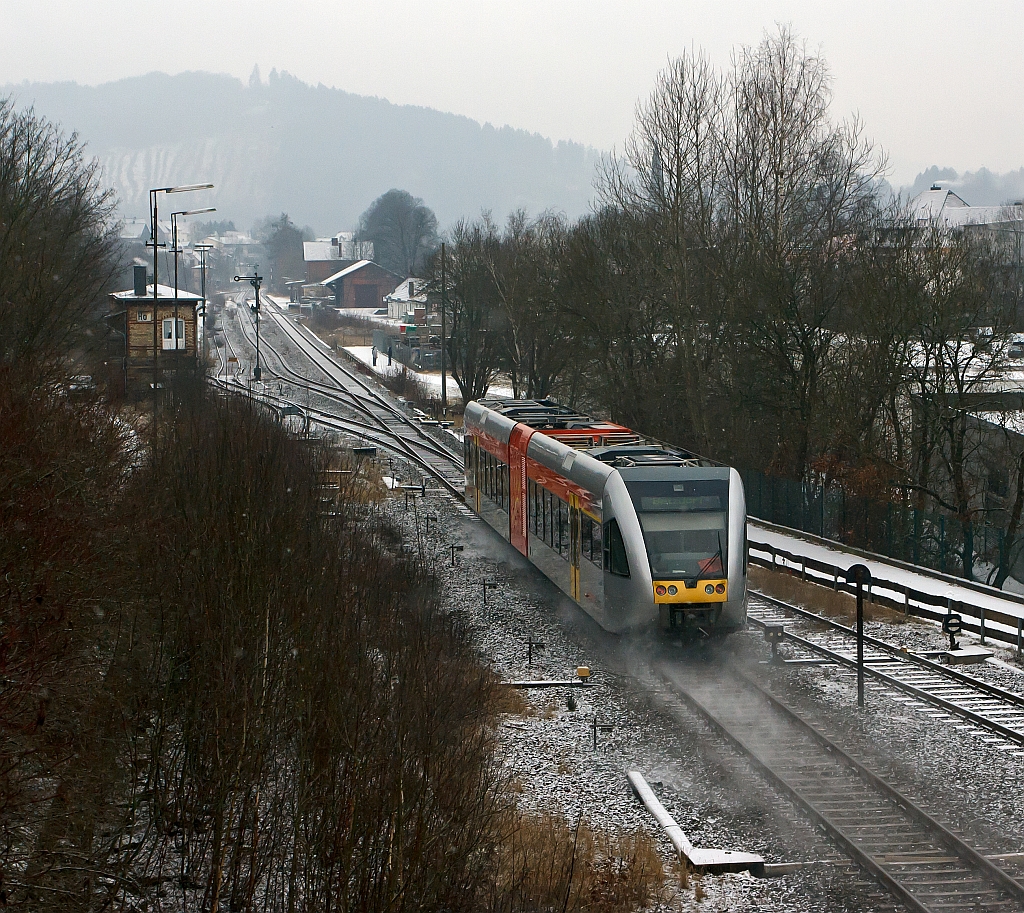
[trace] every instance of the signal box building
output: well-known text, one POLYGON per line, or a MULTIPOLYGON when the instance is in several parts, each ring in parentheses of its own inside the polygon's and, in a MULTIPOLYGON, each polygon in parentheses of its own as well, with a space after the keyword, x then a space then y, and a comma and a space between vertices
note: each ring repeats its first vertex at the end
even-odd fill
POLYGON ((136 267, 135 285, 132 289, 111 294, 111 324, 119 326, 124 338, 124 377, 127 388, 148 388, 154 377, 154 319, 156 323, 156 365, 161 378, 165 379, 185 366, 194 368, 197 362, 201 337, 200 313, 204 303, 202 296, 179 290, 176 297, 174 288, 160 284, 157 289, 155 318, 153 285, 146 282, 145 267, 136 267))
POLYGON ((357 308, 376 309, 385 307, 384 300, 395 288, 401 277, 371 261, 364 259, 345 267, 324 280, 323 284, 333 291, 335 306, 341 308, 357 308))

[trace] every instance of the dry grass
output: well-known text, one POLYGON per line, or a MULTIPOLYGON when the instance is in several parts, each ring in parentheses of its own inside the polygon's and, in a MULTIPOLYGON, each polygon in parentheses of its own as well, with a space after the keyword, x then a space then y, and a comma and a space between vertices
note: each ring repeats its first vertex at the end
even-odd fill
POLYGON ((536 716, 536 710, 527 698, 523 690, 503 685, 497 687, 492 708, 496 715, 505 715, 523 717, 536 716))
POLYGON ((582 818, 574 825, 561 816, 548 813, 516 813, 510 830, 500 849, 498 887, 508 908, 524 910, 633 911, 647 906, 663 897, 665 876, 663 865, 651 838, 641 832, 613 835, 597 830, 582 818))
MULTIPOLYGON (((851 624, 856 618, 856 598, 848 593, 837 592, 828 587, 804 581, 790 572, 779 570, 774 571, 751 564, 749 571, 749 580, 751 586, 777 599, 810 609, 832 619, 851 624)), ((884 622, 892 624, 904 624, 912 619, 899 612, 865 599, 864 614, 866 620, 884 622)))

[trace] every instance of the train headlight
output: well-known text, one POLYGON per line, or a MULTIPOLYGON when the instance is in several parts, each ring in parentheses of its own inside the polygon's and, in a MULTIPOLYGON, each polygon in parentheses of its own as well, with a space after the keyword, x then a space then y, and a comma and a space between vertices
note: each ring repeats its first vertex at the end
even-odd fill
POLYGON ((673 596, 677 594, 678 591, 676 586, 670 585, 668 588, 668 594, 673 596))
POLYGON ((714 593, 716 587, 712 584, 707 584, 705 587, 705 593, 710 595, 714 593))
POLYGON ((725 584, 720 583, 716 585, 715 589, 716 593, 720 594, 724 594, 726 589, 725 584))
POLYGON ((659 596, 665 596, 667 591, 666 587, 662 585, 658 585, 656 588, 656 594, 659 596))

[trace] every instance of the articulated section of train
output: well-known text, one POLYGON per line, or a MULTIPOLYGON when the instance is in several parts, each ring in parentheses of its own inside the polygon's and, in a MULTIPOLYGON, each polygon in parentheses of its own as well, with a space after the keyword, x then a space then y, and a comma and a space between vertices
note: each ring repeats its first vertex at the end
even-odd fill
POLYGON ((741 630, 746 620, 747 561, 745 497, 738 471, 686 451, 645 438, 620 425, 594 420, 553 402, 493 399, 470 402, 465 411, 466 503, 609 631, 620 632, 652 627, 710 637, 741 630))

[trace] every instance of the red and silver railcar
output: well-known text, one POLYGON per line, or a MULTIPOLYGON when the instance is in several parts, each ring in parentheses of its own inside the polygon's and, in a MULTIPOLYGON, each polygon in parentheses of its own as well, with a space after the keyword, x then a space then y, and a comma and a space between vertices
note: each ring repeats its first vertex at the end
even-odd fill
POLYGON ((653 626, 708 635, 726 634, 744 627, 746 617, 747 552, 745 498, 739 472, 681 449, 647 439, 620 425, 595 420, 550 401, 490 399, 469 403, 465 413, 466 503, 608 630, 618 632, 653 626))

